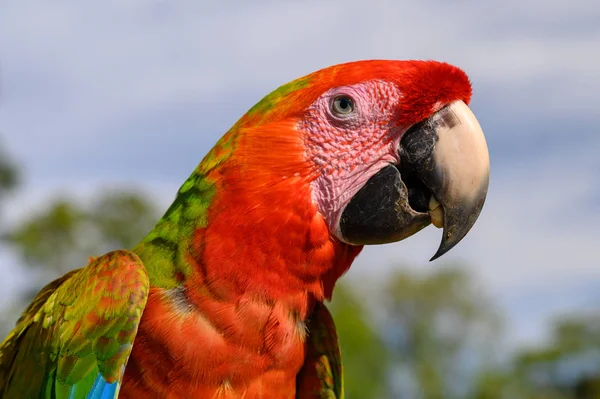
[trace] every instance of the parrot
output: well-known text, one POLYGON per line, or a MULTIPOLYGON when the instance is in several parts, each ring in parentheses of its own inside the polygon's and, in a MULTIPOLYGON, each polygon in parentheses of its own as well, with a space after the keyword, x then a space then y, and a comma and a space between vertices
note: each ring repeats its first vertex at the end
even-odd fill
POLYGON ((320 69, 281 86, 254 105, 219 140, 180 187, 171 205, 148 234, 130 249, 115 250, 89 259, 87 264, 46 285, 30 303, 0 347, 0 398, 29 398, 102 399, 115 398, 273 398, 343 398, 343 370, 334 321, 324 302, 331 300, 335 285, 365 246, 399 242, 432 224, 443 232, 440 244, 431 261, 445 254, 466 236, 479 217, 487 195, 490 172, 489 152, 483 131, 469 105, 473 91, 470 79, 461 68, 442 61, 373 59, 347 62, 320 69))

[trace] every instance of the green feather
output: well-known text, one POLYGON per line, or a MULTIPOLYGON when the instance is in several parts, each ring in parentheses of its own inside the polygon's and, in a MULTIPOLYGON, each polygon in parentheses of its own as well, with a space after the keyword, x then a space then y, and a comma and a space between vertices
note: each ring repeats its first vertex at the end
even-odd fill
POLYGON ((344 395, 343 388, 343 375, 340 349, 333 319, 326 306, 322 303, 318 302, 307 325, 308 330, 307 355, 304 365, 298 376, 298 398, 343 399, 344 395))
POLYGON ((95 381, 99 376, 108 383, 120 382, 147 298, 149 287, 148 277, 141 261, 134 253, 127 251, 114 251, 91 261, 87 267, 73 271, 44 287, 21 317, 15 328, 0 347, 0 397, 5 399, 18 398, 84 398, 90 391, 95 381))

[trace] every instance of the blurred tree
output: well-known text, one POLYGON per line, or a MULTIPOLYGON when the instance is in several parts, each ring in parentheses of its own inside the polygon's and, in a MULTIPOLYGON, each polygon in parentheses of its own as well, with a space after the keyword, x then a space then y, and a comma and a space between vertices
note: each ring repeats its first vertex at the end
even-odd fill
POLYGON ((0 149, 0 205, 2 205, 5 195, 16 187, 18 182, 18 173, 16 168, 14 164, 6 154, 0 149))
POLYGON ((25 265, 41 272, 40 287, 50 279, 61 275, 74 268, 85 265, 89 256, 98 255, 117 248, 130 248, 147 233, 159 218, 155 206, 143 196, 135 192, 110 192, 97 198, 85 207, 64 199, 57 200, 41 213, 35 215, 4 235, 5 241, 11 245, 23 259, 25 265))
MULTIPOLYGON (((8 193, 15 190, 19 182, 19 173, 14 163, 6 153, 0 147, 0 239, 5 229, 5 225, 2 221, 3 211, 2 207, 6 199, 8 193)), ((2 304, 5 305, 0 310, 4 311, 0 313, 0 338, 2 338, 8 330, 8 325, 14 320, 10 317, 12 312, 6 312, 6 304, 2 304)), ((0 241, 0 251, 3 250, 1 239, 0 241)))
POLYGON ((392 380, 396 397, 430 399, 464 397, 468 394, 468 388, 478 372, 493 356, 493 348, 498 346, 501 327, 499 313, 466 272, 456 267, 437 268, 432 274, 423 276, 403 271, 389 278, 382 302, 386 313, 385 334, 393 360, 392 380))
POLYGON ((500 371, 485 371, 478 375, 474 384, 474 388, 470 396, 471 399, 515 399, 516 396, 507 394, 512 381, 511 376, 500 371))
POLYGON ((545 346, 534 349, 523 350, 516 356, 515 365, 519 378, 527 387, 531 397, 582 399, 600 399, 600 314, 576 315, 560 318, 553 324, 550 342, 545 346))
POLYGON ((369 313, 365 303, 360 301, 356 293, 356 287, 341 283, 337 285, 330 308, 334 318, 341 348, 344 371, 345 395, 347 399, 380 398, 390 397, 387 384, 387 371, 389 367, 389 357, 387 349, 372 318, 369 318, 369 313))
POLYGON ((158 219, 158 214, 155 205, 138 192, 122 192, 112 191, 99 196, 90 203, 83 206, 66 199, 56 200, 41 212, 24 221, 13 229, 3 233, 1 237, 5 243, 11 246, 23 260, 23 264, 33 271, 30 275, 35 280, 20 298, 15 298, 11 304, 5 305, 4 312, 0 319, 0 336, 6 336, 20 312, 46 283, 77 267, 85 266, 89 256, 98 255, 119 248, 130 248, 147 233, 158 219))
POLYGON ((501 369, 489 370, 485 370, 477 375, 473 389, 468 399, 567 399, 562 396, 555 393, 538 391, 532 390, 520 377, 516 371, 512 366, 512 360, 507 366, 501 369))
POLYGON ((154 204, 149 201, 141 194, 134 192, 113 192, 100 197, 90 210, 88 216, 89 220, 98 231, 101 237, 104 248, 98 248, 102 253, 115 248, 131 248, 143 238, 157 222, 160 216, 154 204))
POLYGON ((40 269, 47 275, 54 277, 67 271, 77 266, 76 259, 81 263, 86 257, 80 258, 79 253, 82 242, 87 242, 86 237, 80 234, 81 227, 86 215, 75 205, 65 200, 60 200, 50 205, 48 209, 26 221, 4 235, 4 240, 16 249, 27 265, 40 269))

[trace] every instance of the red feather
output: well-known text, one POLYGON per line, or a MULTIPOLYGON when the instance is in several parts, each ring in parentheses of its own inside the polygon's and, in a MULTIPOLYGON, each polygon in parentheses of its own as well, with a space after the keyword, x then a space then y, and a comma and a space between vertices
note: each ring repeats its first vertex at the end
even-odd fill
POLYGON ((469 103, 472 88, 464 72, 448 64, 425 61, 362 61, 326 68, 284 86, 267 97, 241 119, 207 158, 197 171, 213 184, 215 193, 206 215, 209 224, 194 230, 192 237, 182 237, 178 245, 186 248, 182 256, 193 271, 188 276, 176 271, 173 281, 184 281, 183 286, 173 290, 152 287, 127 370, 121 394, 123 398, 153 397, 239 397, 243 391, 246 399, 262 397, 294 398, 296 377, 304 362, 307 349, 304 322, 310 317, 316 303, 331 297, 335 283, 348 268, 363 247, 344 244, 332 235, 311 196, 311 182, 319 172, 305 158, 304 142, 296 127, 308 107, 322 94, 333 87, 353 84, 368 80, 393 81, 403 93, 397 122, 407 127, 427 117, 447 103, 460 99, 469 103))

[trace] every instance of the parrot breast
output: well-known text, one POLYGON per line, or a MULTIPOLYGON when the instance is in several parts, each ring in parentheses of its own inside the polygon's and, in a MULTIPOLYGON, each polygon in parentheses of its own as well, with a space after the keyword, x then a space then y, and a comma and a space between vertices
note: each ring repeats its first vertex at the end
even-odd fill
POLYGON ((271 304, 252 298, 243 297, 235 304, 206 298, 199 309, 183 309, 179 298, 160 290, 153 290, 150 295, 132 354, 127 367, 120 396, 124 398, 187 398, 192 397, 205 398, 262 398, 266 392, 270 398, 290 398, 295 390, 295 380, 304 360, 306 331, 304 323, 290 315, 288 309, 280 304, 271 304))
POLYGON ((173 257, 185 260, 193 272, 180 278, 180 284, 174 287, 152 287, 126 371, 120 396, 124 398, 154 397, 291 398, 295 395, 296 378, 305 360, 307 330, 306 325, 316 302, 331 296, 335 281, 349 266, 362 247, 351 247, 331 237, 327 225, 312 201, 310 185, 305 183, 302 176, 290 176, 284 180, 255 168, 253 174, 262 178, 249 180, 244 169, 222 169, 209 175, 216 187, 213 201, 208 211, 208 223, 195 229, 189 242, 179 245, 181 252, 173 257), (257 190, 255 185, 265 184, 269 180, 270 190, 257 190))

